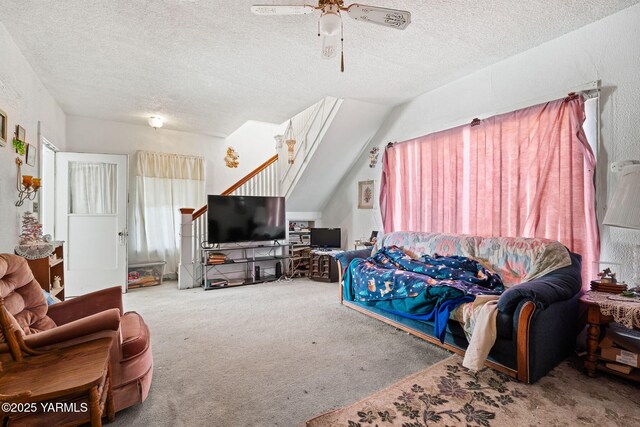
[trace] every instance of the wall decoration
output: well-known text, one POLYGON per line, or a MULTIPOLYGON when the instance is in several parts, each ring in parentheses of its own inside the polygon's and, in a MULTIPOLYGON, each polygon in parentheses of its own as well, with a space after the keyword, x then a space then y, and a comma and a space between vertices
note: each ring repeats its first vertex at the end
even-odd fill
POLYGON ((7 118, 7 113, 2 110, 0 110, 0 147, 2 147, 6 146, 7 142, 7 129, 8 125, 7 118))
POLYGON ((16 125, 16 138, 21 141, 24 142, 26 141, 26 131, 22 126, 18 125, 16 125))
POLYGON ((276 142, 275 148, 277 152, 278 151, 282 148, 284 139, 284 135, 277 135, 273 138, 277 141, 276 142))
POLYGON ((373 209, 374 205, 374 183, 373 179, 368 181, 360 181, 358 184, 358 209, 373 209))
POLYGON ((17 157, 15 162, 17 166, 17 173, 16 188, 18 192, 18 200, 15 204, 15 206, 22 206, 25 200, 34 200, 38 191, 41 186, 41 178, 35 178, 30 175, 22 175, 21 168, 23 162, 20 157, 17 157))
POLYGON ((36 160, 36 147, 32 144, 26 144, 26 164, 30 166, 35 166, 36 160))
POLYGON ((232 168, 237 168, 239 165, 239 160, 238 162, 239 156, 238 154, 232 147, 228 147, 227 150, 226 155, 224 158, 227 167, 232 168))
POLYGON ((286 142, 288 149, 288 164, 294 164, 295 160, 294 152, 296 141, 295 139, 287 139, 286 142))
POLYGON ((295 147, 296 141, 292 123, 291 119, 287 128, 284 134, 284 138, 288 149, 288 164, 292 165, 295 161, 295 147))
POLYGON ((379 154, 379 150, 380 151, 378 147, 374 147, 370 150, 369 157, 370 160, 369 167, 374 169, 377 164, 379 154))
POLYGON ((16 125, 15 136, 13 140, 13 146, 17 154, 22 155, 26 155, 26 142, 25 144, 26 136, 26 132, 24 128, 20 125, 16 125))
POLYGON ((18 139, 19 138, 14 138, 13 141, 13 147, 15 150, 17 154, 21 155, 21 156, 26 154, 26 145, 23 141, 18 139))

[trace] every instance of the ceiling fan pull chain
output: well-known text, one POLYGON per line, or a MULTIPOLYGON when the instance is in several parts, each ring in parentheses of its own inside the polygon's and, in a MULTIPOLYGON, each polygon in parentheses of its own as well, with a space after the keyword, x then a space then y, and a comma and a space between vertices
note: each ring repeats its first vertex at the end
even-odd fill
POLYGON ((341 72, 345 73, 344 72, 345 68, 344 63, 344 26, 342 20, 341 22, 341 72))

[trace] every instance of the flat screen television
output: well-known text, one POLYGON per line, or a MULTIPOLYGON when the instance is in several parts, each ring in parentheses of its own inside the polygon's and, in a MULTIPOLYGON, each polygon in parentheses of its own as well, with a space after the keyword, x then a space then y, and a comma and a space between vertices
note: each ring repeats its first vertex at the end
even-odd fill
POLYGON ((208 195, 208 242, 212 244, 219 243, 229 243, 259 241, 272 241, 286 238, 286 228, 285 201, 284 197, 229 196, 208 195))
POLYGON ((318 248, 341 248, 341 228, 311 228, 310 233, 310 243, 311 247, 318 248))

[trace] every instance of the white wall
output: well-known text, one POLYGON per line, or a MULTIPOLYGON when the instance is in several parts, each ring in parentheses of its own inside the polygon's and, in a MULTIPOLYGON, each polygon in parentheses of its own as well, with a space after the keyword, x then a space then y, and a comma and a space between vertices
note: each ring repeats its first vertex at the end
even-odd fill
POLYGON ((277 153, 275 148, 276 142, 274 138, 275 136, 284 132, 284 126, 281 124, 277 124, 255 121, 248 121, 226 138, 222 146, 217 146, 216 157, 216 166, 224 166, 224 161, 222 160, 226 154, 227 147, 232 146, 238 153, 240 162, 239 167, 233 169, 224 167, 224 173, 219 173, 215 178, 214 187, 217 191, 213 194, 218 194, 231 186, 277 153))
MULTIPOLYGON (((356 159, 372 138, 391 110, 388 106, 349 99, 344 99, 339 102, 334 114, 328 118, 328 122, 324 132, 317 137, 317 143, 313 144, 317 134, 310 133, 308 154, 298 156, 292 174, 294 179, 289 178, 291 185, 287 194, 287 208, 294 211, 321 211, 331 198, 336 188, 344 177, 352 168, 356 159)), ((299 153, 304 150, 300 146, 299 153)), ((282 151, 280 155, 287 156, 282 151)), ((305 144, 300 140, 301 146, 305 144)))
POLYGON ((190 155, 196 155, 205 157, 207 179, 206 188, 207 194, 219 194, 256 167, 275 154, 275 142, 270 132, 279 130, 278 125, 258 122, 248 122, 236 132, 225 139, 198 134, 188 133, 161 128, 156 130, 144 124, 136 125, 76 116, 67 116, 67 151, 93 153, 126 154, 130 155, 130 183, 134 183, 133 174, 136 150, 141 150, 190 155), (229 144, 233 146, 240 155, 240 166, 235 169, 227 168, 224 161, 226 149, 229 144))
MULTIPOLYGON (((15 163, 17 155, 11 146, 16 124, 25 128, 27 142, 35 145, 38 151, 37 160, 35 167, 24 165, 22 170, 25 175, 39 176, 38 167, 40 145, 38 139, 38 121, 41 122, 42 135, 61 148, 65 148, 65 114, 57 103, 51 96, 11 38, 2 24, 0 24, 0 108, 8 114, 7 145, 0 148, 0 252, 12 253, 18 240, 22 213, 27 210, 32 210, 32 204, 29 200, 20 208, 15 207, 17 192, 15 186, 17 170, 15 163)), ((52 182, 43 181, 43 186, 52 186, 52 182)))
MULTIPOLYGON (((607 171, 610 162, 628 159, 640 159, 640 5, 636 5, 611 16, 481 70, 416 98, 395 108, 370 145, 382 148, 390 141, 401 141, 468 122, 475 117, 485 117, 517 108, 525 101, 539 102, 542 97, 565 93, 570 89, 594 80, 601 80, 603 89, 601 96, 601 142, 598 155, 598 213, 601 220, 616 177, 607 171)), ((340 226, 346 229, 350 244, 358 236, 368 235, 373 223, 371 211, 357 210, 357 181, 380 178, 381 164, 373 170, 367 167, 366 152, 359 161, 359 165, 343 181, 335 196, 323 212, 323 223, 327 226, 340 226)), ((640 242, 640 232, 601 226, 602 260, 624 263, 623 276, 629 278, 631 274, 631 246, 640 242)))

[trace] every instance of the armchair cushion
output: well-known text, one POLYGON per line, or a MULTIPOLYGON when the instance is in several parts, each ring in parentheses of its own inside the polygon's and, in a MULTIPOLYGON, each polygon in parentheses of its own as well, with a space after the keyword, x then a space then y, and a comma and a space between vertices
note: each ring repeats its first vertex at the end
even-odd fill
POLYGON ((24 337, 25 343, 31 347, 36 348, 60 343, 96 333, 107 330, 118 331, 120 324, 120 312, 116 309, 111 309, 76 320, 36 334, 27 335, 24 337))
POLYGON ((84 295, 49 306, 48 311, 48 315, 57 325, 61 325, 110 309, 117 309, 122 316, 123 311, 122 300, 122 291, 120 287, 116 286, 94 292, 90 294, 84 295))
POLYGON ((520 303, 524 300, 530 300, 536 303, 539 308, 543 309, 556 302, 565 301, 570 299, 580 292, 582 282, 581 275, 581 256, 570 252, 571 260, 571 265, 567 267, 563 267, 537 279, 511 287, 502 294, 498 301, 498 310, 504 313, 510 314, 514 312, 520 303))
POLYGON ((150 343, 149 335, 149 331, 147 326, 140 315, 135 312, 127 312, 122 318, 122 355, 123 361, 137 356, 144 352, 148 347, 150 343))
POLYGON ((25 259, 16 255, 8 254, 0 254, 0 294, 4 299, 5 306, 10 314, 14 316, 23 331, 27 334, 35 333, 48 330, 57 327, 55 323, 47 314, 48 306, 41 287, 35 279, 25 259))

